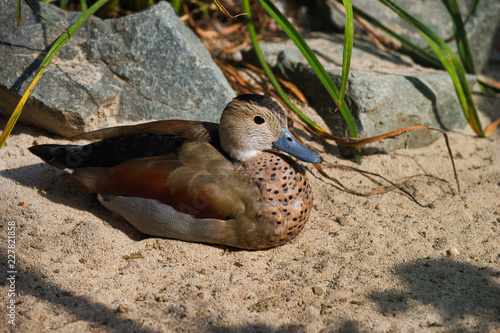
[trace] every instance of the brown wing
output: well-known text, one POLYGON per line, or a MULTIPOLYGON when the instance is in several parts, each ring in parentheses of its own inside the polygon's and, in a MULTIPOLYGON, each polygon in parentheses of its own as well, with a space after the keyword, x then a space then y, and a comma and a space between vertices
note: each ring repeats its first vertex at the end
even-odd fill
POLYGON ((218 132, 219 124, 208 122, 181 120, 166 120, 162 121, 157 121, 128 126, 121 126, 106 128, 81 134, 73 137, 72 139, 93 140, 100 140, 119 136, 146 133, 160 133, 178 135, 191 141, 204 142, 210 142, 218 136, 218 132))
POLYGON ((243 173, 237 171, 238 166, 234 165, 212 146, 208 143, 189 142, 183 145, 178 156, 162 156, 133 160, 108 169, 104 168, 85 168, 76 170, 73 175, 66 175, 72 186, 85 191, 104 194, 125 195, 155 199, 168 205, 180 212, 186 213, 199 218, 207 218, 228 219, 233 218, 243 211, 251 203, 258 202, 260 195, 260 191, 256 185, 249 182, 243 173))

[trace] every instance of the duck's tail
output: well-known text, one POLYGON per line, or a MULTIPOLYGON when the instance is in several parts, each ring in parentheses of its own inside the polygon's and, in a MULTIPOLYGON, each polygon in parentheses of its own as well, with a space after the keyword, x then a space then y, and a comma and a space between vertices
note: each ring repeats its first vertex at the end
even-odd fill
POLYGON ((74 145, 62 145, 47 144, 43 145, 33 146, 28 148, 30 152, 44 160, 47 163, 56 167, 63 168, 73 168, 78 167, 78 162, 81 158, 78 153, 80 146, 74 145))
POLYGON ((30 152, 38 156, 51 165, 61 168, 67 168, 71 169, 93 167, 112 167, 133 159, 171 154, 175 154, 180 146, 187 141, 185 138, 169 134, 153 133, 138 134, 111 138, 102 141, 81 145, 58 145, 50 144, 34 146, 29 148, 30 152))

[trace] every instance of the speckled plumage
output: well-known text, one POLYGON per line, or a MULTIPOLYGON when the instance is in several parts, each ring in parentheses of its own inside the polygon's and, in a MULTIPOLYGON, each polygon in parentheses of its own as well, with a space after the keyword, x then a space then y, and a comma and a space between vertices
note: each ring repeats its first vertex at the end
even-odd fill
POLYGON ((270 231, 267 235, 265 247, 271 247, 281 245, 291 240, 297 236, 303 228, 309 216, 311 207, 313 203, 313 196, 303 168, 296 162, 288 157, 281 154, 264 152, 258 156, 245 161, 243 165, 245 172, 260 189, 260 202, 262 215, 258 217, 262 224, 267 224, 270 231))
POLYGON ((85 191, 99 194, 98 198, 105 207, 120 215, 142 232, 151 235, 191 241, 213 243, 248 249, 261 249, 281 245, 296 237, 303 228, 309 216, 313 201, 312 193, 303 168, 292 158, 275 150, 279 149, 304 161, 316 163, 322 162, 319 156, 298 143, 286 126, 286 115, 277 103, 261 95, 243 95, 235 98, 224 110, 220 124, 193 121, 171 120, 111 128, 85 134, 79 138, 91 139, 98 138, 104 140, 86 145, 61 146, 47 145, 31 147, 32 152, 54 166, 74 169, 64 177, 72 187, 85 191))

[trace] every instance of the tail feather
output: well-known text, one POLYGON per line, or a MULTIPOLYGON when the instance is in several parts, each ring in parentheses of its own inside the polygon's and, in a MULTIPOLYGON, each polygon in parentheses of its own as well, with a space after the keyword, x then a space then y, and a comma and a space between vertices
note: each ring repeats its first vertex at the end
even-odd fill
POLYGON ((106 184, 106 174, 108 170, 107 168, 84 168, 82 169, 78 169, 71 173, 63 174, 62 176, 65 182, 67 182, 69 186, 77 190, 87 192, 93 193, 112 194, 118 194, 109 190, 109 188, 106 184))
POLYGON ((30 152, 39 157, 49 164, 59 168, 70 168, 77 167, 78 163, 78 156, 75 154, 75 150, 80 146, 74 145, 62 145, 47 144, 43 145, 34 146, 29 148, 30 152))

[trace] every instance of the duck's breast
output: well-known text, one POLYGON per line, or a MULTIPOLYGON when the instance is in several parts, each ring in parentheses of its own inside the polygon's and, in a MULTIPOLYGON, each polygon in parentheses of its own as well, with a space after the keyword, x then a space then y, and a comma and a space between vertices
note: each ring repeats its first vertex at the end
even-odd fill
POLYGON ((267 247, 275 246, 286 243, 297 236, 303 228, 309 216, 313 201, 312 192, 304 170, 299 164, 287 156, 279 153, 265 152, 244 162, 244 170, 254 183, 259 186, 261 194, 257 217, 262 227, 262 237, 267 238, 267 247))

